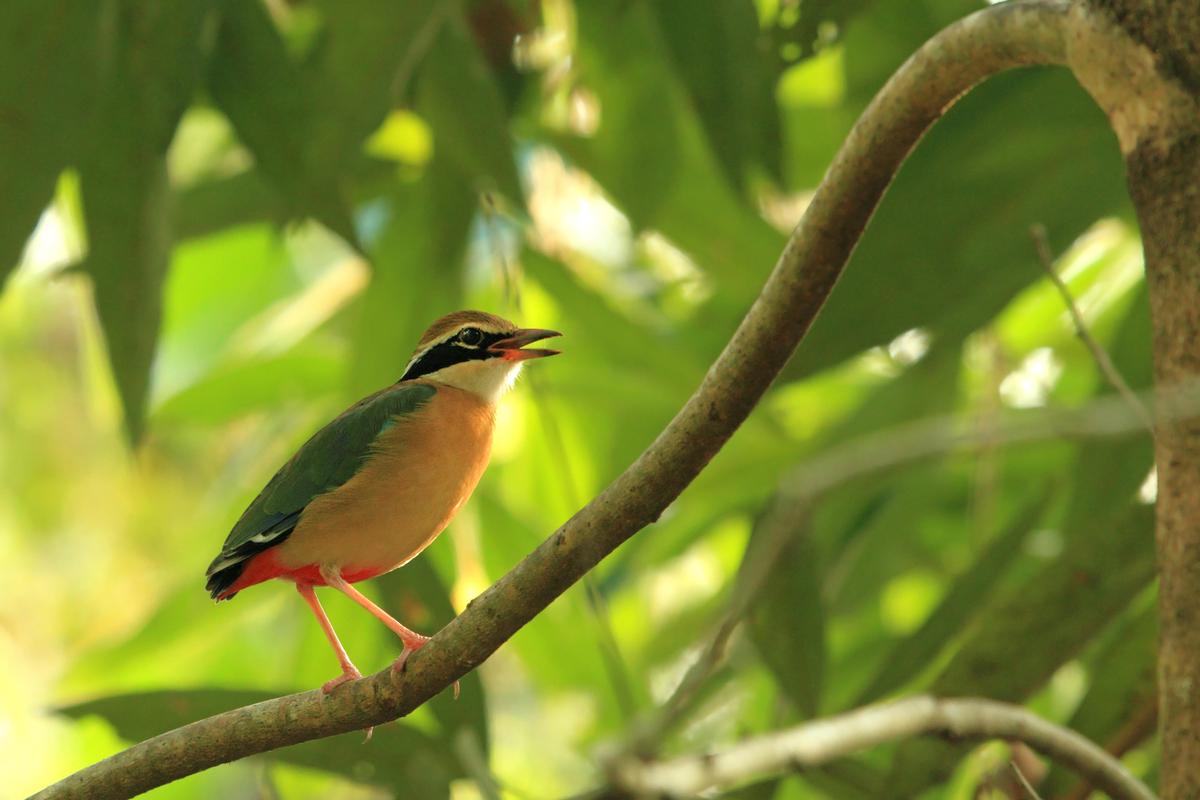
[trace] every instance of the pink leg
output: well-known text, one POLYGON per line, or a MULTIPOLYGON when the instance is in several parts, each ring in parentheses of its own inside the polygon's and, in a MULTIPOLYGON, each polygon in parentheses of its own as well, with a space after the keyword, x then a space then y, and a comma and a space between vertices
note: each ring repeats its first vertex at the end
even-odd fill
POLYGON ((314 587, 308 584, 297 583, 298 591, 311 608, 328 640, 337 655, 342 671, 342 675, 325 683, 321 689, 327 694, 346 681, 361 679, 362 675, 353 664, 341 643, 330 621, 316 597, 314 587))
POLYGON ((394 666, 402 670, 409 654, 423 646, 430 638, 413 631, 399 622, 344 580, 337 569, 321 568, 321 574, 328 585, 342 592, 371 613, 399 636, 403 644, 403 650, 394 666))

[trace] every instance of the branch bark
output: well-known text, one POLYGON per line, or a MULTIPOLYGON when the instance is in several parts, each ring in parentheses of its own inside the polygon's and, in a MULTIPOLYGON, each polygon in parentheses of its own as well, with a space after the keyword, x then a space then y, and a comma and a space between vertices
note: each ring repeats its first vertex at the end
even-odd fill
POLYGON ((753 306, 695 393, 649 448, 627 470, 411 658, 405 675, 394 680, 389 669, 344 686, 328 698, 315 690, 236 709, 154 737, 72 775, 38 794, 38 798, 105 798, 128 797, 212 766, 290 744, 382 724, 407 714, 489 657, 502 643, 623 542, 656 519, 704 467, 748 415, 813 322, 896 171, 923 134, 963 93, 985 78, 1012 67, 1064 63, 1067 4, 1059 0, 1027 0, 989 7, 953 24, 917 51, 883 87, 853 128, 753 306))
POLYGON ((729 787, 739 783, 814 766, 880 744, 921 735, 934 735, 967 740, 1003 739, 1021 741, 1054 760, 1069 767, 1117 800, 1153 800, 1154 794, 1104 750, 1077 733, 1044 720, 1020 706, 979 699, 939 699, 923 696, 863 709, 740 742, 720 752, 647 763, 631 759, 617 763, 611 772, 615 786, 630 795, 644 797, 691 797, 707 789, 729 787))
MULTIPOLYGON (((1156 387, 1162 392, 1200 376, 1200 190, 1200 52, 1195 45, 1200 34, 1200 5, 1166 0, 1086 0, 1072 9, 1075 33, 1069 43, 1069 61, 1078 78, 1109 116, 1125 157, 1128 182, 1142 232, 1152 317, 1156 387)), ((1158 476, 1157 537, 1160 571, 1160 647, 1159 660, 1160 722, 1162 737, 1162 792, 1167 799, 1200 797, 1200 658, 1200 443, 1200 417, 1178 419, 1156 431, 1156 459, 1158 476)))

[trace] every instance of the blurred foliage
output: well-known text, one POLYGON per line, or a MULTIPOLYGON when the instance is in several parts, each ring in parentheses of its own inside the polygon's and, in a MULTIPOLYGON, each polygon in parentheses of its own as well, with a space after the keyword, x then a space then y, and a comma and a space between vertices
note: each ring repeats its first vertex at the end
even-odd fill
MULTIPOLYGON (((27 793, 136 739, 242 702, 318 685, 337 669, 319 629, 287 585, 261 586, 218 608, 203 595, 201 572, 239 512, 295 446, 352 400, 397 378, 421 329, 442 312, 476 306, 565 331, 564 356, 534 368, 502 409, 493 464, 469 506, 425 556, 366 589, 416 629, 434 632, 637 456, 692 391, 756 294, 841 139, 882 81, 931 33, 979 7, 975 0, 877 0, 872 3, 727 0, 222 0, 177 4, 154 0, 8 0, 0 19, 0 550, 7 599, 0 606, 0 654, 11 678, 0 687, 0 766, 7 790, 27 793)), ((1085 320, 1135 388, 1150 382, 1149 326, 1137 238, 1124 195, 1118 151, 1102 116, 1063 72, 1029 69, 990 80, 938 123, 901 172, 809 338, 752 418, 667 514, 521 631, 477 673, 363 746, 358 735, 314 742, 204 773, 151 793, 156 797, 554 797, 597 786, 597 755, 626 739, 634 720, 655 716, 727 607, 745 553, 788 468, 835 444, 940 412, 985 429, 1001 415, 1040 405, 1078 406, 1109 391, 1036 261, 1028 227, 1045 225, 1085 320)), ((664 753, 693 750, 911 690, 978 694, 1018 701, 1120 749, 1138 774, 1153 775, 1156 755, 1137 727, 1153 688, 1152 484, 1149 443, 1133 440, 981 448, 852 482, 823 496, 756 596, 748 622, 688 716, 657 744, 664 753)), ((1009 758, 1004 748, 912 742, 735 792, 753 798, 966 797, 1009 758)), ((333 597, 328 611, 361 668, 380 669, 399 644, 369 616, 333 597)), ((1066 793, 1074 779, 1052 771, 1045 789, 1066 793)))

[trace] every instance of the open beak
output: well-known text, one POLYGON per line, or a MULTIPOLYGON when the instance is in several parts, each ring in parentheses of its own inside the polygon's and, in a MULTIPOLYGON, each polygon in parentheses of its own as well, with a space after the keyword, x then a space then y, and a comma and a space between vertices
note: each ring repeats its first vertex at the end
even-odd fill
POLYGON ((544 329, 530 329, 519 329, 510 336, 493 344, 488 348, 489 352, 496 354, 508 361, 519 361, 556 355, 561 351, 550 349, 521 349, 526 345, 549 338, 563 335, 556 331, 544 329))

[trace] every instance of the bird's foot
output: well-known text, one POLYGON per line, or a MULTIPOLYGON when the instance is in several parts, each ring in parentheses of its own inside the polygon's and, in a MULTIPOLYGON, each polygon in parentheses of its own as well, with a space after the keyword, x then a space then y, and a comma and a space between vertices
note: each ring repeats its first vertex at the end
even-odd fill
POLYGON ((335 688, 347 682, 355 680, 361 679, 362 675, 359 670, 351 665, 339 676, 326 682, 322 687, 323 694, 329 695, 335 688))
POLYGON ((412 653, 424 646, 429 641, 429 637, 415 635, 419 638, 411 638, 406 637, 403 641, 404 645, 401 653, 394 662, 392 668, 393 673, 402 673, 406 670, 407 662, 412 653))
MULTIPOLYGON (((407 662, 412 653, 424 646, 431 638, 415 634, 416 638, 404 638, 404 647, 401 653, 392 665, 393 674, 403 674, 406 670, 407 662)), ((457 700, 460 694, 460 686, 459 681, 455 680, 453 687, 454 699, 457 700)))

